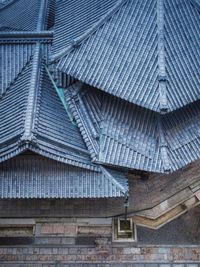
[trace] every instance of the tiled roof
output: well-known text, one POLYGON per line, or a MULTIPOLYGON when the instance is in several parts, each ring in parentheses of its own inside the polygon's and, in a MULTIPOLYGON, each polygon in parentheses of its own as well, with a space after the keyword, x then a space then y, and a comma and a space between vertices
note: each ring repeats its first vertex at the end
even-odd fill
POLYGON ((63 75, 52 66, 47 66, 50 54, 53 33, 49 30, 54 27, 55 0, 45 1, 27 1, 17 0, 6 4, 0 10, 1 25, 0 40, 0 140, 0 198, 88 198, 111 197, 122 197, 128 190, 127 173, 94 164, 87 149, 78 127, 73 122, 67 106, 63 101, 60 86, 66 87, 74 82, 74 78, 63 75), (28 151, 34 156, 21 154, 28 151), (57 78, 57 86, 55 82, 57 78))
POLYGON ((34 52, 35 44, 36 43, 20 43, 14 44, 10 43, 4 44, 0 42, 0 94, 2 95, 10 85, 17 77, 21 72, 22 70, 30 60, 30 59, 34 52))
POLYGON ((73 116, 75 119, 82 135, 85 142, 93 160, 97 160, 99 152, 99 143, 100 127, 100 123, 102 119, 101 109, 102 99, 102 95, 101 91, 93 90, 88 86, 78 82, 76 82, 65 90, 65 99, 68 104, 73 116), (81 118, 84 117, 84 119, 81 118), (88 92, 89 89, 89 94, 88 92))
POLYGON ((200 128, 200 116, 199 101, 189 105, 177 111, 165 115, 161 115, 155 112, 135 105, 85 85, 81 87, 81 83, 77 83, 65 90, 65 95, 70 107, 79 127, 83 137, 92 156, 94 161, 108 165, 119 166, 131 169, 136 169, 154 172, 171 172, 177 170, 200 157, 199 148, 199 144, 200 134, 198 129, 200 128))
POLYGON ((36 30, 37 28, 38 22, 38 18, 40 11, 40 6, 42 2, 39 0, 15 0, 1 9, 0 10, 0 31, 3 30, 12 30, 25 31, 36 30))
POLYGON ((56 15, 55 32, 54 39, 55 41, 53 45, 53 54, 56 55, 62 53, 66 48, 66 47, 70 46, 74 39, 78 38, 93 26, 103 16, 114 6, 122 0, 78 0, 74 1, 68 0, 60 0, 56 2, 56 15))
POLYGON ((32 59, 19 74, 17 78, 10 88, 10 89, 6 91, 6 95, 0 99, 0 159, 6 159, 13 156, 21 151, 21 150, 18 144, 20 137, 23 132, 24 119, 24 115, 26 108, 27 101, 28 95, 28 87, 30 83, 32 63, 32 59))
POLYGON ((127 174, 120 172, 107 170, 96 172, 90 170, 82 169, 51 160, 46 158, 35 155, 22 155, 10 160, 0 163, 0 199, 6 199, 10 198, 14 199, 21 198, 93 198, 121 197, 125 194, 124 189, 127 189, 127 174))
POLYGON ((2 150, 0 154, 1 161, 14 156, 21 151, 27 149, 27 147, 40 154, 74 165, 91 169, 96 169, 90 162, 90 157, 77 127, 74 126, 69 119, 61 102, 53 87, 53 86, 44 68, 44 62, 42 62, 42 57, 40 44, 37 44, 33 58, 29 62, 25 67, 11 87, 7 91, 0 101, 1 117, 1 136, 0 141, 2 150))
POLYGON ((165 21, 166 35, 165 39, 166 41, 166 72, 168 80, 167 85, 168 98, 170 99, 170 109, 176 109, 176 107, 180 107, 192 102, 200 98, 200 77, 199 73, 200 67, 200 14, 197 9, 192 6, 191 2, 186 0, 180 1, 165 0, 166 17, 165 21))
POLYGON ((199 0, 110 0, 106 1, 80 0, 52 0, 42 1, 17 0, 7 1, 0 6, 0 198, 39 198, 116 197, 125 195, 128 190, 126 173, 118 170, 136 169, 151 172, 167 173, 175 171, 200 158, 200 120, 199 95, 200 81, 199 77, 200 61, 200 13, 199 0), (38 154, 33 156, 21 155, 24 151, 38 154), (55 10, 56 19, 54 24, 55 10))
MULTIPOLYGON (((76 39, 70 48, 66 45, 66 51, 60 54, 60 60, 58 64, 59 69, 83 82, 126 100, 128 101, 155 111, 168 112, 175 110, 192 102, 199 99, 200 87, 199 71, 200 65, 200 18, 199 12, 192 2, 187 0, 156 0, 134 1, 124 1, 118 6, 118 10, 111 14, 107 21, 103 20, 103 26, 99 21, 99 26, 92 30, 82 38, 76 39)), ((64 35, 63 29, 60 34, 59 22, 55 29, 55 34, 62 36, 64 35)), ((81 17, 77 12, 74 20, 81 17)), ((70 25, 63 15, 66 26, 70 25)))

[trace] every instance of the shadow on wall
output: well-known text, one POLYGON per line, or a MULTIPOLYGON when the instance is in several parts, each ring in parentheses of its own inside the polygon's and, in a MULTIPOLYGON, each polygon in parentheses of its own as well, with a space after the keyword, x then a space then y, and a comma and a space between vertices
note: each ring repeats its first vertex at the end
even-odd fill
POLYGON ((170 245, 184 244, 184 245, 188 244, 189 245, 199 245, 200 243, 200 206, 198 206, 184 215, 164 226, 157 230, 153 230, 137 226, 138 242, 139 244, 170 245))

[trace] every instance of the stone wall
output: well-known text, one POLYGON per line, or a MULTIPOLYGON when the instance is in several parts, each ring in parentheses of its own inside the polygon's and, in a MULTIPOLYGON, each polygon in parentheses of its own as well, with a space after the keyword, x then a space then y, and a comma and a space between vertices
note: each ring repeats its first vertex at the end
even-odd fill
POLYGON ((49 267, 87 267, 85 266, 94 267, 155 267, 199 267, 200 259, 200 241, 199 206, 188 213, 157 230, 152 230, 137 226, 138 237, 137 242, 117 242, 112 239, 112 218, 48 218, 10 219, 0 219, 0 229, 4 227, 21 227, 21 231, 16 231, 16 236, 13 236, 13 231, 6 232, 0 231, 0 266, 14 267, 24 266, 49 267), (30 230, 32 226, 33 231, 30 230))

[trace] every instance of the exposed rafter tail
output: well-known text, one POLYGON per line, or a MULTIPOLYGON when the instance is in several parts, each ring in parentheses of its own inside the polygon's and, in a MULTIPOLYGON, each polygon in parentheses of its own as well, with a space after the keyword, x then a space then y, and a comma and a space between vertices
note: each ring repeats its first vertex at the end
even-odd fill
POLYGON ((165 62, 165 50, 164 31, 164 5, 163 0, 157 0, 157 14, 158 34, 158 60, 159 74, 158 78, 159 84, 160 104, 160 111, 164 113, 168 111, 169 109, 167 95, 166 83, 167 81, 166 69, 165 62))

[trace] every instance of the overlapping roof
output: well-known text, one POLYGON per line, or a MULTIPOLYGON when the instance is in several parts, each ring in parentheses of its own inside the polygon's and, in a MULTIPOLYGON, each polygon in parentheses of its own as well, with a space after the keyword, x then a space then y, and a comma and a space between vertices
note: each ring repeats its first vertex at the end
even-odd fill
POLYGON ((71 198, 84 197, 88 198, 99 197, 120 197, 127 193, 128 188, 126 171, 118 171, 92 163, 90 154, 81 135, 79 129, 72 119, 66 105, 63 105, 59 89, 53 79, 57 77, 58 73, 54 68, 48 67, 48 61, 51 54, 52 30, 54 22, 53 16, 55 5, 54 1, 29 1, 26 6, 26 1, 18 0, 5 4, 0 11, 1 22, 6 26, 4 31, 0 32, 0 163, 0 198, 71 198), (25 151, 31 151, 31 156, 21 156, 25 151), (30 6, 34 5, 32 11, 30 6), (24 16, 20 18, 23 12, 24 16))
MULTIPOLYGON (((108 10, 107 20, 103 19, 89 31, 85 32, 85 35, 75 37, 74 44, 66 45, 66 49, 56 58, 61 58, 58 64, 59 69, 85 83, 133 103, 152 110, 160 112, 169 112, 177 109, 199 99, 199 93, 200 83, 199 79, 200 57, 199 41, 200 29, 199 11, 192 1, 164 0, 124 1, 112 12, 108 10)), ((58 23, 55 29, 56 34, 64 28, 58 23)), ((64 36, 65 32, 61 31, 60 35, 64 36)), ((70 25, 66 19, 66 26, 70 25)), ((63 19, 65 16, 65 11, 63 11, 63 19)), ((63 8, 58 6, 58 10, 63 8)))
MULTIPOLYGON (((163 0, 139 1, 122 0, 115 3, 113 7, 107 10, 106 14, 82 33, 76 33, 72 42, 66 44, 52 55, 52 60, 59 70, 79 81, 65 90, 65 98, 79 127, 88 149, 94 162, 109 165, 154 172, 172 172, 199 158, 199 102, 200 78, 199 74, 200 64, 200 10, 198 1, 163 0)), ((70 24, 64 17, 65 11, 59 1, 57 8, 63 15, 62 26, 60 20, 60 14, 56 22, 55 33, 58 37, 65 36, 64 21, 66 29, 70 24)), ((76 19, 81 17, 77 11, 76 19)), ((52 44, 56 46, 55 38, 52 44)))
POLYGON ((153 111, 142 108, 96 89, 78 82, 65 90, 65 96, 80 129, 83 137, 94 161, 109 165, 119 166, 132 169, 136 169, 154 172, 171 172, 177 170, 200 157, 199 148, 200 133, 198 129, 200 128, 200 117, 199 100, 183 108, 165 115, 161 115, 153 111))
POLYGON ((62 54, 62 52, 66 50, 66 48, 72 44, 74 39, 83 34, 87 31, 103 17, 105 16, 107 12, 113 8, 115 4, 119 3, 119 0, 78 0, 74 1, 68 0, 60 1, 56 1, 56 19, 54 36, 53 51, 53 55, 56 56, 62 54))
POLYGON ((1 165, 0 189, 6 186, 0 194, 1 198, 70 197, 112 197, 125 195, 128 189, 126 176, 127 170, 134 169, 151 172, 168 173, 179 169, 200 157, 200 116, 199 101, 200 79, 199 75, 200 63, 200 10, 198 0, 134 0, 104 1, 80 0, 76 1, 64 0, 35 1, 17 0, 4 2, 0 8, 0 156, 1 165), (6 171, 16 164, 23 164, 31 169, 32 164, 39 169, 40 163, 33 155, 28 158, 19 155, 28 150, 37 154, 44 163, 44 172, 39 172, 34 176, 32 172, 24 174, 19 171, 17 179, 6 171), (45 166, 52 163, 54 170, 48 171, 45 166), (55 170, 57 176, 54 181, 52 174, 55 170), (18 194, 20 187, 27 189, 18 194), (44 180, 48 186, 44 190, 43 185, 44 180), (45 180, 40 173, 46 173, 45 180), (28 182, 23 178, 29 176, 28 182), (27 190, 30 186, 33 190, 27 190))

